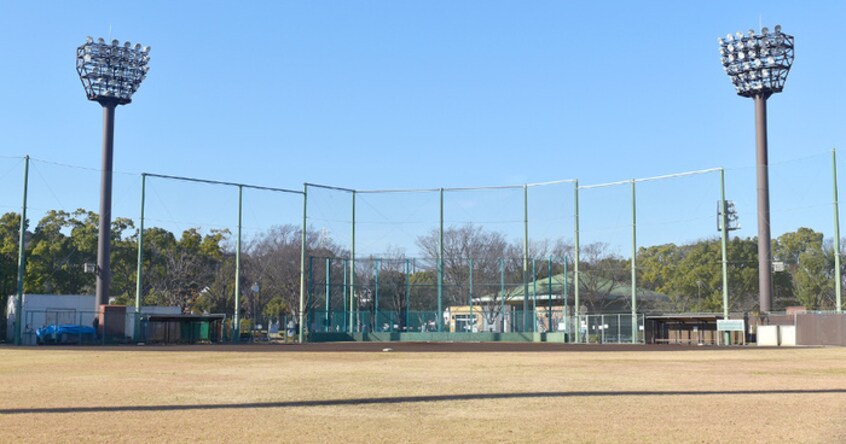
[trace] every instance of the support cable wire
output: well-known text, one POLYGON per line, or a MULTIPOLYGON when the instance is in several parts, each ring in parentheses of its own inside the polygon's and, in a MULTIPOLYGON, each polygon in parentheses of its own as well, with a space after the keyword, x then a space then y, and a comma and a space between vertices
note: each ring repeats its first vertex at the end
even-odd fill
POLYGON ((147 187, 151 190, 154 196, 170 219, 154 218, 156 217, 145 216, 145 220, 159 222, 163 222, 175 224, 185 227, 196 227, 198 224, 204 227, 212 228, 227 229, 231 228, 231 226, 218 223, 195 221, 188 221, 176 219, 166 203, 159 193, 155 186, 154 180, 147 183, 147 187))
POLYGON ((310 183, 305 183, 308 186, 347 192, 353 192, 365 194, 392 193, 413 193, 440 192, 442 189, 444 192, 457 191, 492 190, 513 189, 522 189, 525 187, 534 187, 566 183, 575 183, 576 179, 564 179, 560 180, 534 183, 529 183, 522 185, 483 186, 465 187, 424 188, 392 189, 366 189, 360 190, 335 186, 310 183))
MULTIPOLYGON (((496 213, 489 216, 494 217, 500 216, 502 219, 475 220, 466 205, 462 205, 460 201, 457 205, 452 205, 450 209, 454 209, 457 217, 467 218, 467 220, 457 220, 453 219, 447 220, 450 224, 458 224, 463 225, 472 224, 495 225, 502 225, 523 224, 523 219, 507 219, 522 211, 523 199, 522 193, 510 193, 500 197, 493 209, 496 213)), ((523 187, 516 188, 506 188, 510 189, 522 191, 523 187)), ((483 191, 491 190, 491 188, 485 188, 483 191)), ((479 191, 468 189, 464 191, 479 191)))
POLYGON ((19 159, 20 163, 13 164, 12 166, 5 170, 1 172, 0 173, 0 179, 4 179, 13 171, 19 171, 20 169, 20 164, 25 160, 24 158, 20 158, 4 156, 0 156, 0 158, 13 159, 19 159))
MULTIPOLYGON (((39 162, 44 164, 57 166, 74 169, 96 172, 102 172, 101 168, 95 168, 76 165, 63 163, 30 157, 31 161, 39 162)), ((121 175, 130 176, 136 176, 140 177, 140 173, 133 172, 113 170, 112 173, 121 175)))
POLYGON ((720 171, 723 168, 710 168, 706 169, 686 172, 663 175, 655 176, 644 178, 638 178, 604 183, 579 186, 579 189, 590 189, 607 187, 630 184, 633 182, 638 183, 661 180, 696 175, 720 171))
POLYGON ((366 200, 363 200, 367 205, 369 207, 380 216, 386 220, 382 221, 372 220, 358 221, 359 223, 370 224, 392 224, 404 225, 419 224, 426 223, 417 218, 413 218, 423 212, 424 206, 418 204, 416 210, 412 215, 412 220, 392 220, 382 212, 373 204, 366 200))
MULTIPOLYGON (((821 152, 807 155, 807 156, 798 157, 787 159, 780 160, 775 162, 769 161, 767 165, 770 168, 774 166, 785 165, 807 160, 812 159, 823 156, 830 156, 830 151, 824 151, 826 152, 821 152)), ((735 171, 741 171, 754 170, 756 167, 756 165, 748 165, 744 166, 727 167, 723 168, 726 172, 735 171)))
POLYGON ((202 183, 217 185, 222 185, 240 187, 260 190, 280 192, 303 195, 303 191, 280 188, 253 185, 240 183, 221 181, 194 178, 179 176, 175 176, 150 173, 143 173, 150 177, 154 177, 175 180, 179 180, 202 183))
POLYGON ((44 185, 55 200, 61 208, 65 208, 65 205, 61 201, 52 188, 49 184, 45 177, 41 174, 40 170, 33 164, 31 164, 31 169, 35 171, 35 172, 42 181, 44 185))
MULTIPOLYGON (((390 224, 391 228, 391 232, 385 233, 378 239, 371 240, 367 245, 362 246, 366 248, 369 248, 389 237, 388 235, 392 232, 399 232, 409 237, 415 237, 410 233, 402 228, 403 223, 394 223, 382 212, 374 205, 366 199, 359 199, 362 201, 378 215, 387 220, 383 222, 378 222, 358 221, 359 227, 362 224, 390 224)), ((414 223, 419 224, 424 222, 407 222, 404 224, 409 224, 414 223)))
POLYGON ((357 191, 353 189, 352 189, 333 186, 310 183, 307 182, 303 184, 307 187, 321 188, 326 189, 346 192, 352 193, 357 191))

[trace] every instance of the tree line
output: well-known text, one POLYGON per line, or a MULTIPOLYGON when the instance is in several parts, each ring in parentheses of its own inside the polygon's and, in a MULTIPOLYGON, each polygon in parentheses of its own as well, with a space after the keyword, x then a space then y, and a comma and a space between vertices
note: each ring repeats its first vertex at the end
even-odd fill
MULTIPOLYGON (((185 312, 233 313, 235 277, 235 250, 232 234, 226 230, 203 231, 193 227, 178 234, 156 227, 144 229, 143 305, 177 305, 185 312)), ((26 230, 24 293, 94 294, 95 276, 84 271, 84 263, 96 263, 98 216, 89 210, 50 211, 33 227, 26 230)), ((637 260, 638 288, 667 295, 667 299, 638 309, 674 312, 722 312, 721 246, 718 237, 679 245, 673 243, 639 248, 637 260)), ((507 281, 509 293, 524 282, 522 241, 510 241, 504 234, 471 224, 444 229, 443 306, 468 304, 471 257, 476 296, 491 295, 494 308, 499 292, 500 279, 507 281)), ((249 318, 296 314, 299 308, 301 227, 281 224, 243 243, 241 270, 241 313, 249 318)), ((375 267, 379 266, 379 310, 431 310, 435 308, 439 232, 434 230, 417 238, 418 257, 408 275, 405 251, 391 250, 379 258, 357 259, 355 279, 358 309, 373 310, 375 303, 375 267)), ((798 305, 815 310, 834 309, 834 251, 831 242, 810 228, 801 228, 773 239, 773 261, 784 263, 784 271, 774 272, 774 308, 798 305)), ((630 262, 605 243, 594 243, 580 246, 580 303, 593 313, 603 311, 614 288, 630 284, 630 262)), ((116 218, 111 225, 112 296, 117 304, 135 304, 138 231, 132 219, 116 218)), ((757 311, 757 239, 733 237, 728 244, 730 310, 735 311, 757 311)), ((338 310, 348 302, 349 295, 341 291, 347 250, 309 227, 306 234, 307 257, 330 258, 331 308, 338 310)), ((20 215, 10 211, 0 217, 0 291, 4 298, 15 293, 20 215)), ((542 263, 535 272, 537 280, 563 274, 563 257, 573 258, 573 245, 566 240, 530 242, 528 254, 542 263), (556 258, 549 268, 543 260, 549 257, 556 258)), ((308 307, 317 310, 324 306, 326 263, 322 260, 311 260, 308 307)), ((573 286, 571 261, 569 287, 572 304, 573 286)), ((497 313, 493 308, 488 314, 493 318, 497 313)))
MULTIPOLYGON (((154 227, 144 229, 142 305, 178 306, 186 313, 233 313, 236 269, 235 245, 229 230, 214 230, 204 233, 197 228, 190 228, 177 235, 163 228, 154 227)), ((85 272, 84 263, 96 263, 98 215, 82 209, 73 212, 50 211, 32 228, 25 231, 25 255, 24 294, 93 294, 95 290, 95 274, 85 272)), ((275 317, 298 310, 301 231, 299 226, 285 225, 275 227, 243 244, 241 261, 241 314, 253 319, 259 315, 275 317), (247 297, 255 286, 263 297, 255 301, 247 297)), ((137 278, 138 230, 131 219, 115 218, 111 225, 111 296, 116 304, 134 305, 137 278)), ((8 296, 16 293, 20 214, 10 212, 0 216, 0 289, 4 308, 8 296)), ((345 252, 330 242, 322 240, 318 246, 318 234, 308 229, 306 243, 310 254, 342 256, 345 252)), ((5 332, 5 326, 0 324, 0 331, 5 332)))

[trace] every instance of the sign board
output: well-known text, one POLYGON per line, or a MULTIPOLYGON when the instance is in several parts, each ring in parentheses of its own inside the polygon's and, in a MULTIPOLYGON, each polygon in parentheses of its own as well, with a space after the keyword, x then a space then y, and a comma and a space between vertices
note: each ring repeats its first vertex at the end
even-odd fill
POLYGON ((740 319, 730 319, 726 320, 717 320, 717 331, 737 331, 741 332, 745 331, 745 325, 744 320, 740 319))

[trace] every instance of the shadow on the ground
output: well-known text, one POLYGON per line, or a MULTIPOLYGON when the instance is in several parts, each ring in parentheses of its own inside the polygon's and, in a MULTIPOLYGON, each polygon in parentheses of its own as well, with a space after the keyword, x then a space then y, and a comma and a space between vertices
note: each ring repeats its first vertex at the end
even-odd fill
POLYGON ((818 394, 846 394, 846 389, 775 389, 769 390, 692 391, 563 391, 512 393, 490 393, 387 397, 291 401, 242 403, 220 404, 158 405, 116 406, 92 406, 0 409, 0 415, 23 414, 126 412, 201 410, 241 409, 255 409, 368 405, 479 400, 502 399, 553 398, 608 397, 633 396, 643 397, 648 396, 720 396, 757 395, 795 395, 818 394))

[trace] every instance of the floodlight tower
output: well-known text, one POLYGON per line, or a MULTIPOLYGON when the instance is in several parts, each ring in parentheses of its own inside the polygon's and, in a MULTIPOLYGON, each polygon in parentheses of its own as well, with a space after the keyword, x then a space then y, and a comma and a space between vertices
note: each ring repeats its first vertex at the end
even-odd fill
POLYGON ((76 49, 76 68, 86 93, 88 99, 99 103, 103 108, 103 135, 101 181, 96 281, 96 295, 95 310, 99 313, 99 306, 108 303, 110 280, 110 240, 114 120, 115 107, 129 104, 133 95, 145 78, 148 68, 150 47, 137 44, 133 46, 127 41, 122 46, 118 40, 112 40, 110 45, 100 38, 95 42, 93 38, 87 36, 86 43, 76 49))
POLYGON ((755 106, 758 233, 759 284, 760 293, 759 297, 760 313, 766 313, 771 310, 772 294, 771 248, 768 173, 766 101, 772 94, 781 92, 794 59, 794 37, 781 32, 781 25, 776 25, 772 33, 765 26, 758 35, 751 28, 746 35, 740 32, 718 39, 723 66, 740 96, 753 98, 755 106))

